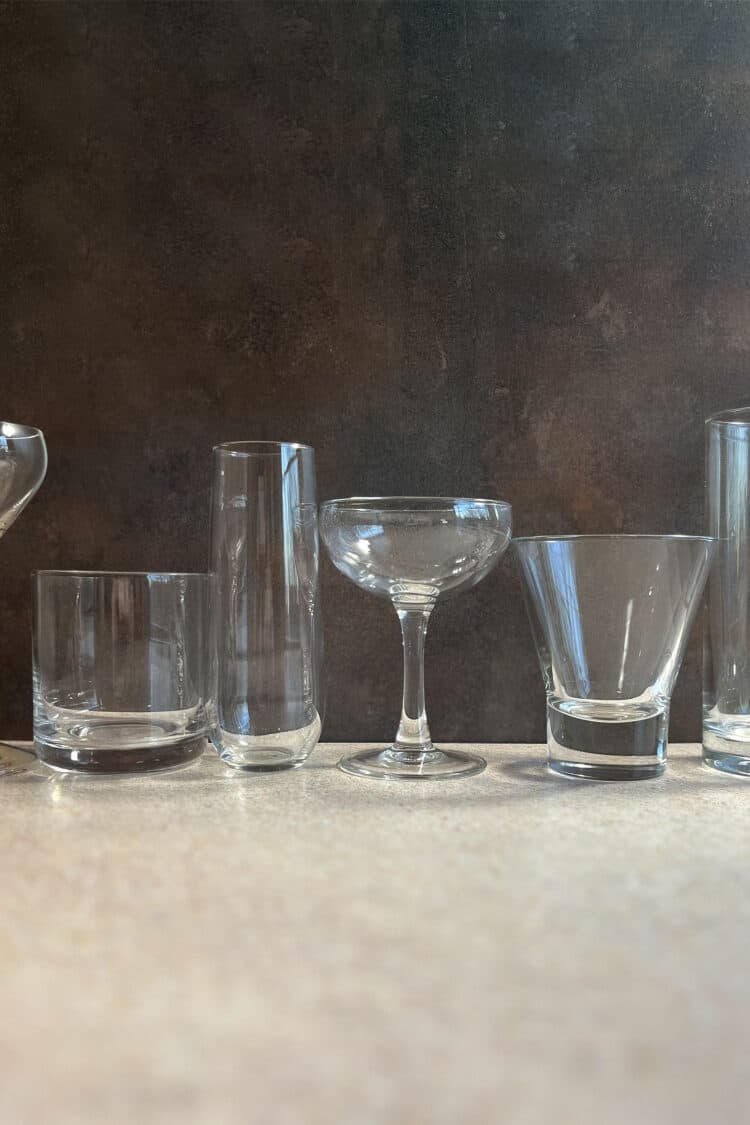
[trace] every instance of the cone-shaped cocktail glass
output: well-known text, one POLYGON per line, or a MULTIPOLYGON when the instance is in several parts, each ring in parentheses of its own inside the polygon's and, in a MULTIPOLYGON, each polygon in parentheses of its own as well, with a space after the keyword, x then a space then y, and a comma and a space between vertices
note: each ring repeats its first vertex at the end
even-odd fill
POLYGON ((713 558, 716 543, 710 538, 674 535, 577 535, 523 538, 514 540, 547 694, 549 769, 565 776, 598 780, 632 780, 659 776, 665 767, 670 699, 691 625, 713 558))
POLYGON ((490 571, 507 548, 511 537, 511 506, 506 502, 489 500, 421 497, 382 497, 333 500, 321 505, 321 535, 335 566, 360 587, 393 603, 401 624, 404 654, 403 712, 396 737, 391 747, 368 750, 341 760, 343 771, 367 777, 399 780, 461 777, 480 772, 487 763, 477 755, 437 749, 432 743, 425 708, 424 679, 424 645, 428 621, 438 597, 459 592, 476 584, 490 571))

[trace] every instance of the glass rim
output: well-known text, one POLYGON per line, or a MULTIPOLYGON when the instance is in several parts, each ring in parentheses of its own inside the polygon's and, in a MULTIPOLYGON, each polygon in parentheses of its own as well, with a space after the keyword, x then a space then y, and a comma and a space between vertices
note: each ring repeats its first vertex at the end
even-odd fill
POLYGON ((680 541, 714 543, 719 542, 718 537, 677 533, 594 533, 564 534, 556 535, 513 536, 513 543, 554 542, 567 542, 587 540, 606 541, 618 540, 641 541, 680 541))
POLYGON ((724 426, 750 426, 750 406, 743 406, 720 411, 710 416, 706 420, 706 425, 713 424, 724 426))
POLYGON ((306 451, 314 453, 313 447, 306 444, 292 441, 241 440, 221 442, 213 446, 213 453, 224 453, 232 456, 251 457, 276 456, 283 450, 293 450, 297 452, 306 451))
MULTIPOLYGON (((385 506, 397 502, 402 504, 406 503, 435 504, 435 510, 451 507, 458 503, 466 504, 485 505, 511 510, 512 506, 509 501, 470 497, 448 497, 406 495, 404 496, 359 496, 331 499, 321 502, 320 508, 337 506, 346 507, 351 511, 371 511, 378 505, 385 506)), ((428 512, 430 508, 424 508, 420 510, 428 512)))
POLYGON ((32 577, 112 578, 138 578, 183 579, 187 578, 204 579, 210 579, 210 572, 174 572, 153 570, 149 571, 117 571, 95 570, 36 569, 31 572, 32 577))
POLYGON ((23 440, 44 437, 42 430, 36 427, 20 423, 16 423, 4 420, 0 420, 0 437, 10 438, 14 440, 23 440), (3 432, 6 428, 19 432, 9 433, 3 432))

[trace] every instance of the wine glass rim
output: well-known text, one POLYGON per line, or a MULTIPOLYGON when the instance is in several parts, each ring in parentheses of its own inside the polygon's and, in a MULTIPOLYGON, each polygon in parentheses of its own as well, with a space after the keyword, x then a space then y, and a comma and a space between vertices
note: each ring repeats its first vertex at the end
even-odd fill
POLYGON ((213 448, 213 452, 225 453, 233 456, 246 457, 276 456, 283 450, 305 451, 314 452, 313 447, 309 445, 292 441, 252 440, 240 440, 217 443, 213 448))
POLYGON ((0 420, 0 437, 10 438, 14 440, 20 440, 44 437, 41 429, 29 425, 2 420, 0 420))
POLYGON ((210 575, 206 572, 174 572, 154 570, 150 571, 122 571, 59 569, 37 569, 32 571, 32 577, 47 576, 101 578, 158 578, 183 579, 187 578, 208 579, 210 575))
MULTIPOLYGON (((481 498, 465 497, 449 497, 407 495, 403 496, 359 496, 329 499, 321 503, 321 508, 338 506, 351 511, 371 511, 379 506, 384 507, 392 506, 395 511, 395 504, 406 505, 410 503, 429 504, 435 504, 435 510, 444 510, 459 504, 486 505, 507 510, 511 510, 511 504, 507 501, 481 498)), ((420 511, 429 512, 429 508, 421 507, 420 511)))
POLYGON ((579 534, 564 534, 521 536, 514 536, 514 543, 555 542, 571 542, 587 540, 606 541, 680 541, 714 543, 718 541, 716 537, 675 533, 583 533, 579 534))

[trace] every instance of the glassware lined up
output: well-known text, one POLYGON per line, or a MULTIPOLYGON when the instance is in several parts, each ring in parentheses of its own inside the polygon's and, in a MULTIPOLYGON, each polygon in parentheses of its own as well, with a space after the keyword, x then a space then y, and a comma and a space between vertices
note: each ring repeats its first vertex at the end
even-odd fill
MULTIPOLYGON (((235 442, 214 448, 209 574, 145 574, 43 571, 34 574, 34 735, 38 756, 52 768, 115 773, 164 769, 192 762, 210 738, 223 762, 239 770, 266 771, 300 767, 319 741, 324 716, 314 452, 297 443, 235 442)), ((704 761, 721 769, 750 775, 750 410, 728 412, 708 421, 708 536, 638 535, 527 536, 513 541, 547 694, 549 764, 552 771, 567 777, 613 780, 657 777, 665 767, 670 698, 689 630, 715 554, 705 647, 704 761)), ((334 565, 361 588, 392 602, 402 626, 404 683, 401 719, 394 743, 341 759, 344 772, 379 779, 457 778, 480 772, 487 764, 478 755, 437 749, 432 743, 425 709, 423 660, 427 623, 438 598, 469 589, 489 573, 511 543, 511 507, 504 501, 438 497, 353 497, 321 505, 321 533, 334 565)), ((0 422, 0 535, 18 515, 44 479, 47 461, 43 435, 33 428, 0 422)))

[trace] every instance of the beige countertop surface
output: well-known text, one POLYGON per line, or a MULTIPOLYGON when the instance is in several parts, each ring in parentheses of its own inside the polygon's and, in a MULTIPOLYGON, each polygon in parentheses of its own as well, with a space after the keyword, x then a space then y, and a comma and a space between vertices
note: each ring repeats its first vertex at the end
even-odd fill
POLYGON ((541 746, 485 746, 486 772, 459 781, 397 784, 354 779, 333 768, 344 747, 324 744, 302 770, 255 777, 230 772, 210 753, 190 769, 148 778, 116 779, 54 774, 39 766, 0 779, 2 882, 0 989, 0 1120, 3 1124, 97 1122, 262 1123, 266 1125, 434 1125, 718 1124, 749 1120, 750 787, 703 768, 698 746, 673 745, 664 778, 636 783, 593 784, 550 777, 541 746))

